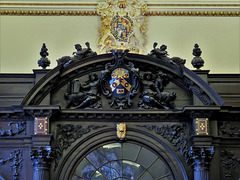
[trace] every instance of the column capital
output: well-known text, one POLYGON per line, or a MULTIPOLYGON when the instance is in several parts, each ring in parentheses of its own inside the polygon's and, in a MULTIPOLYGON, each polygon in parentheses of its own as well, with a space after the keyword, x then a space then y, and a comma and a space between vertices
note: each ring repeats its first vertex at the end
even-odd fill
POLYGON ((30 155, 31 159, 33 162, 34 169, 35 168, 49 168, 50 166, 50 164, 53 158, 52 152, 52 148, 49 146, 39 146, 37 147, 30 147, 29 150, 30 155))
POLYGON ((214 154, 214 146, 198 147, 191 146, 189 150, 189 155, 192 162, 192 165, 198 165, 203 166, 207 168, 209 168, 209 166, 214 154))

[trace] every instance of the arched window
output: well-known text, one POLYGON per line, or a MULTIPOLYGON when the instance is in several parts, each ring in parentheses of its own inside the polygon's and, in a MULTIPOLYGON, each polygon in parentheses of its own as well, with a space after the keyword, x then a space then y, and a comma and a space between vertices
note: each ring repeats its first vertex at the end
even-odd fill
POLYGON ((100 147, 94 150, 90 153, 84 157, 84 158, 78 165, 74 171, 72 178, 72 180, 130 180, 170 180, 174 179, 173 175, 170 169, 166 163, 161 157, 145 147, 141 146, 137 144, 129 143, 112 143, 100 147))

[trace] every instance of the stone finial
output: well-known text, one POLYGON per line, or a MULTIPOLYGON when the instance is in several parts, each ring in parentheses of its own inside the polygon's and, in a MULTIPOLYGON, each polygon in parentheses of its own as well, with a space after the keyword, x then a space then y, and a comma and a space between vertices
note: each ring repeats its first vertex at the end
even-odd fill
POLYGON ((47 49, 45 43, 43 43, 43 45, 41 49, 40 56, 41 54, 41 58, 42 59, 38 60, 38 65, 44 69, 46 69, 46 67, 50 65, 50 62, 47 57, 49 54, 47 51, 49 50, 47 49))
POLYGON ((200 57, 202 53, 201 49, 200 49, 198 44, 195 44, 194 46, 193 53, 192 53, 195 57, 193 58, 191 62, 194 68, 195 68, 199 69, 204 66, 204 60, 200 57))

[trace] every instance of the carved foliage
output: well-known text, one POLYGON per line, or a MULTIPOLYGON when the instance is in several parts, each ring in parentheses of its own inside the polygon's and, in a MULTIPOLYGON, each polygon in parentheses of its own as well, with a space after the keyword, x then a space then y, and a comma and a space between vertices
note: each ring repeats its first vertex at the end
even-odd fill
POLYGON ((239 169, 240 167, 240 159, 237 159, 235 156, 233 151, 229 150, 222 150, 221 153, 221 159, 222 165, 225 170, 225 177, 227 180, 231 180, 232 178, 232 173, 233 169, 239 169))
POLYGON ((55 170, 63 154, 63 151, 70 147, 73 142, 80 138, 85 134, 89 133, 91 130, 95 130, 99 128, 106 127, 104 126, 99 126, 91 125, 85 128, 84 128, 80 125, 75 126, 71 124, 67 124, 63 125, 59 124, 57 126, 56 142, 54 151, 55 161, 55 170))
POLYGON ((180 124, 182 125, 175 124, 173 125, 164 125, 160 127, 156 126, 152 126, 144 125, 140 127, 144 127, 147 129, 151 131, 153 131, 157 134, 161 135, 162 137, 166 139, 172 144, 180 151, 182 156, 183 156, 187 163, 189 162, 189 154, 188 139, 187 128, 186 124, 180 124))
POLYGON ((8 123, 8 125, 9 129, 4 130, 0 130, 0 136, 14 136, 22 133, 23 131, 26 136, 26 122, 12 122, 14 121, 8 123))
POLYGON ((16 149, 18 150, 15 150, 11 153, 9 158, 5 160, 2 160, 4 159, 0 157, 0 166, 4 165, 8 162, 12 162, 11 166, 10 164, 11 169, 13 172, 13 178, 14 180, 18 180, 19 178, 19 174, 22 169, 22 164, 23 158, 22 160, 23 151, 16 149))
POLYGON ((219 122, 218 127, 219 125, 218 131, 219 129, 219 135, 228 136, 233 137, 240 136, 240 127, 238 126, 234 126, 232 122, 219 122))

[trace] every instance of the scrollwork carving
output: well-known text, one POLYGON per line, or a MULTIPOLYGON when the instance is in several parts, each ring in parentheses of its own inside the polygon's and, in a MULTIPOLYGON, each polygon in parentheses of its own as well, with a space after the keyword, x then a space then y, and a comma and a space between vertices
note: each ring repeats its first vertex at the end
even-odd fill
POLYGON ((225 170, 225 177, 227 180, 231 180, 232 178, 232 171, 235 169, 239 169, 240 167, 240 159, 237 159, 234 154, 234 152, 228 149, 226 150, 222 150, 221 153, 221 159, 222 165, 225 170))
POLYGON ((17 149, 15 150, 11 153, 9 158, 5 160, 2 160, 4 159, 0 157, 0 166, 2 166, 9 162, 12 162, 11 166, 10 164, 11 169, 13 172, 13 178, 14 180, 18 180, 19 178, 19 174, 22 169, 22 164, 23 158, 22 160, 23 152, 23 151, 17 149))
POLYGON ((8 125, 9 129, 4 130, 0 130, 0 136, 14 136, 20 134, 24 132, 25 136, 26 134, 26 122, 17 122, 11 121, 13 122, 9 122, 8 125), (15 124, 15 128, 14 126, 15 124))
POLYGON ((64 150, 65 150, 72 145, 71 144, 75 142, 76 140, 80 138, 85 134, 89 133, 92 130, 94 130, 105 127, 107 126, 103 126, 89 125, 88 127, 84 128, 80 125, 77 125, 75 126, 71 124, 66 124, 64 125, 58 124, 57 127, 56 142, 54 150, 55 162, 55 170, 58 165, 58 163, 62 156, 64 150))
POLYGON ((176 150, 179 150, 181 154, 184 158, 187 163, 189 163, 190 158, 189 156, 188 135, 186 132, 187 128, 186 124, 180 124, 182 125, 174 124, 172 125, 164 125, 160 127, 156 126, 140 125, 138 126, 143 127, 151 131, 153 131, 157 134, 162 136, 162 137, 166 139, 178 149, 176 150))
POLYGON ((219 129, 219 135, 234 137, 237 137, 235 136, 239 137, 240 135, 240 127, 236 126, 233 125, 232 122, 219 122, 218 126, 219 125, 218 131, 219 129))

